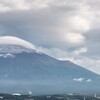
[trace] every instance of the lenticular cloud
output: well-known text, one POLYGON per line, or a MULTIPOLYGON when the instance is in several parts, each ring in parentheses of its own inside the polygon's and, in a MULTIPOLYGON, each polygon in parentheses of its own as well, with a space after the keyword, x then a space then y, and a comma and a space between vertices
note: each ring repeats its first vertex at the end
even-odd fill
POLYGON ((26 41, 16 37, 12 36, 3 36, 1 37, 0 38, 0 45, 17 45, 22 46, 26 48, 33 49, 35 49, 35 46, 32 44, 26 41))

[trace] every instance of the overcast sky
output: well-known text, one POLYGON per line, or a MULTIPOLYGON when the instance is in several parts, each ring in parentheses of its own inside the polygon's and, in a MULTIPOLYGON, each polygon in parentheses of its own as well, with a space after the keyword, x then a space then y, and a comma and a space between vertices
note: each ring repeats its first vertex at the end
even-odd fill
POLYGON ((11 35, 12 36, 16 36, 32 43, 37 46, 38 46, 38 48, 44 52, 49 54, 50 55, 63 60, 70 60, 77 64, 84 66, 84 67, 96 72, 100 74, 100 0, 0 0, 0 36, 7 36, 11 35))

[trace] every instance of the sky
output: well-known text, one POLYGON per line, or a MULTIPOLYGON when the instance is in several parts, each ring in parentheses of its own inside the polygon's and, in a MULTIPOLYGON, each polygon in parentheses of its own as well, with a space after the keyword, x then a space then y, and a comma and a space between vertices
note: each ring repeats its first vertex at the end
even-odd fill
POLYGON ((0 0, 0 36, 15 36, 30 42, 31 43, 37 46, 37 48, 45 53, 54 57, 61 60, 69 60, 88 69, 97 73, 100 74, 100 23, 100 0, 0 0))

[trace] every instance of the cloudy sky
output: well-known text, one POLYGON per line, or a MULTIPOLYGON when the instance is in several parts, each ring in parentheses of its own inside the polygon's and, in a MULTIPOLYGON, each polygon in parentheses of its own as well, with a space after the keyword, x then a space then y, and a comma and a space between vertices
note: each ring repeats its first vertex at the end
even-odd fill
POLYGON ((28 41, 32 43, 38 47, 39 49, 48 54, 56 58, 63 60, 70 60, 79 65, 81 65, 91 70, 100 74, 100 23, 100 0, 0 0, 0 36, 9 36, 9 35, 18 37, 28 41))

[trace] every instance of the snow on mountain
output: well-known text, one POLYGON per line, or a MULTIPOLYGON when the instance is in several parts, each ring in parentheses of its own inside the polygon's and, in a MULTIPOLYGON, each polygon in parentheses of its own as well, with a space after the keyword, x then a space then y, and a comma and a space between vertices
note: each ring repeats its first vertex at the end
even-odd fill
POLYGON ((0 54, 0 57, 5 57, 3 58, 12 57, 12 58, 15 57, 14 54, 8 53, 4 54, 0 54))
POLYGON ((92 80, 91 79, 87 79, 86 82, 92 82, 92 80))
POLYGON ((28 52, 37 51, 34 49, 30 49, 17 45, 0 45, 0 53, 17 53, 28 52))

